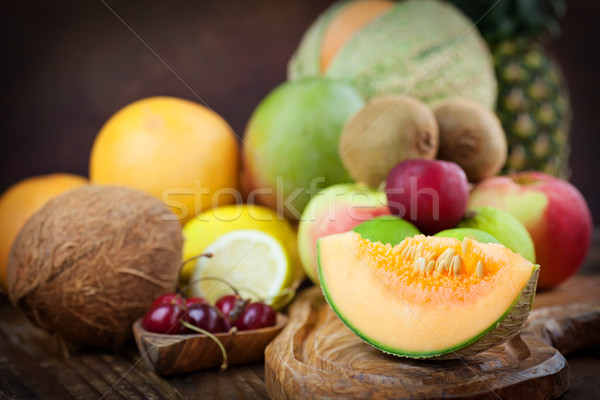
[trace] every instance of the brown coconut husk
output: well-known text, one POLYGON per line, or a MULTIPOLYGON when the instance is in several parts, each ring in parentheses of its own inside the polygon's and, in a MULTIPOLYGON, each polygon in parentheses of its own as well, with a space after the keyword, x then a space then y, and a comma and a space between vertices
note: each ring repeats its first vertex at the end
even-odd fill
POLYGON ((152 196, 135 190, 121 187, 87 185, 64 193, 49 201, 29 219, 18 235, 11 249, 8 267, 9 298, 13 304, 21 308, 35 324, 57 335, 71 345, 117 350, 131 335, 131 324, 146 311, 156 297, 166 292, 173 291, 177 284, 183 239, 180 224, 168 208, 152 196))

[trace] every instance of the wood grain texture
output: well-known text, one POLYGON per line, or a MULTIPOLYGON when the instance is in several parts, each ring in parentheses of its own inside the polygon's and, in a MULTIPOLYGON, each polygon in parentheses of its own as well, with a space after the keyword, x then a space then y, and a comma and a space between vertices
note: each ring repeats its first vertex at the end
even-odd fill
POLYGON ((280 336, 267 347, 265 359, 265 378, 268 392, 272 398, 294 398, 306 393, 315 398, 325 398, 333 396, 349 396, 357 398, 442 398, 450 396, 458 398, 515 398, 544 399, 557 398, 568 389, 568 366, 562 354, 553 345, 566 352, 597 345, 600 319, 600 277, 589 277, 589 290, 581 290, 572 285, 560 291, 541 293, 536 300, 536 304, 554 306, 537 308, 520 336, 506 343, 478 355, 452 361, 419 361, 389 356, 363 342, 342 323, 327 305, 318 288, 309 289, 299 297, 290 311, 290 321, 280 336))
MULTIPOLYGON (((133 324, 133 334, 141 356, 145 363, 156 372, 161 375, 169 375, 214 368, 218 368, 222 364, 223 356, 221 351, 216 342, 207 336, 202 334, 168 335, 154 333, 147 331, 142 328, 140 319, 133 324)), ((225 348, 228 358, 228 365, 235 365, 255 363, 263 360, 265 348, 270 341, 281 332, 287 321, 287 317, 279 312, 275 326, 249 331, 219 333, 215 334, 225 348)))
POLYGON ((0 306, 0 398, 20 399, 134 399, 179 400, 184 398, 172 385, 153 374, 149 374, 146 366, 141 362, 135 348, 130 346, 121 353, 115 354, 81 351, 65 356, 51 336, 31 324, 21 312, 9 306, 7 299, 1 298, 0 306))

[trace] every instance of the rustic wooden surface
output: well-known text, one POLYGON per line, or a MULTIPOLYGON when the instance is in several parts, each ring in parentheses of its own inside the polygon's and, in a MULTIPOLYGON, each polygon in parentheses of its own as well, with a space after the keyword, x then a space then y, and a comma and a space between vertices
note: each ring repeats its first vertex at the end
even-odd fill
MULTIPOLYGON (((341 322, 326 303, 319 288, 307 289, 297 300, 290 312, 290 322, 284 331, 268 346, 265 357, 267 390, 274 399, 295 398, 308 394, 312 398, 328 398, 335 396, 376 399, 397 398, 445 398, 451 395, 457 398, 517 398, 540 399, 557 398, 568 389, 568 371, 566 360, 552 345, 559 345, 561 351, 576 350, 599 344, 600 320, 600 292, 586 289, 600 288, 600 277, 592 277, 585 285, 566 291, 562 306, 538 308, 532 315, 532 322, 524 328, 521 337, 477 355, 451 361, 419 361, 388 356, 364 342, 341 322)), ((540 298, 551 296, 555 304, 561 304, 560 295, 545 292, 540 298)))
MULTIPOLYGON (((141 360, 133 339, 124 352, 116 354, 82 352, 65 359, 47 334, 33 327, 18 310, 10 307, 5 297, 0 295, 0 399, 149 399, 269 399, 265 383, 264 363, 232 367, 224 372, 212 370, 160 378, 141 360)), ((566 357, 569 365, 569 389, 560 399, 600 399, 600 381, 597 376, 600 369, 600 345, 575 352, 566 357)), ((556 298, 579 292, 586 297, 597 296, 600 291, 598 284, 600 277, 600 235, 596 234, 594 243, 587 262, 580 274, 556 290, 538 294, 534 308, 556 306, 556 298)))

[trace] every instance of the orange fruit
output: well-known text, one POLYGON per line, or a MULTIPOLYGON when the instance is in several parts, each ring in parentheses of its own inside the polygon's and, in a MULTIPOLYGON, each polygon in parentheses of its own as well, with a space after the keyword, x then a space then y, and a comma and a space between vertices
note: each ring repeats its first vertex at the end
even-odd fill
POLYGON ((126 106, 111 117, 101 129, 93 145, 90 162, 90 180, 94 183, 123 185, 143 191, 155 196, 169 206, 179 220, 183 224, 201 211, 215 206, 234 202, 237 198, 238 142, 228 124, 213 111, 197 103, 173 97, 152 97, 139 100, 126 106))
POLYGON ((28 219, 50 199, 67 190, 86 184, 88 180, 81 176, 63 173, 44 175, 27 178, 14 184, 5 191, 0 198, 0 221, 2 221, 2 228, 0 232, 0 286, 5 292, 7 289, 7 266, 10 249, 14 240, 22 227, 28 219))

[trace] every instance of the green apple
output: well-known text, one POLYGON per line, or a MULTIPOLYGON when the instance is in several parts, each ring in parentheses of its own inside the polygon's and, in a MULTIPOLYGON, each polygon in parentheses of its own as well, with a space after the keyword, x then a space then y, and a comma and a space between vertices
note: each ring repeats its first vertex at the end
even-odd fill
POLYGON ((468 209, 464 219, 457 226, 461 228, 472 228, 482 230, 497 238, 499 242, 516 253, 520 254, 530 262, 535 263, 535 251, 532 239, 526 228, 518 219, 507 212, 493 207, 476 207, 468 209))
POLYGON ((438 232, 433 236, 442 237, 446 237, 455 238, 462 241, 464 238, 468 238, 473 239, 481 243, 496 243, 501 244, 500 241, 490 234, 484 231, 479 229, 469 228, 452 228, 454 229, 449 229, 438 232))
POLYGON ((361 235, 362 239, 367 239, 373 242, 380 242, 383 244, 390 244, 393 246, 401 242, 404 238, 417 235, 421 233, 413 224, 406 220, 390 215, 383 215, 364 222, 356 226, 353 230, 361 235))

